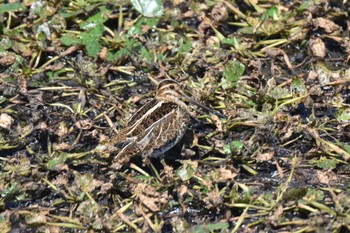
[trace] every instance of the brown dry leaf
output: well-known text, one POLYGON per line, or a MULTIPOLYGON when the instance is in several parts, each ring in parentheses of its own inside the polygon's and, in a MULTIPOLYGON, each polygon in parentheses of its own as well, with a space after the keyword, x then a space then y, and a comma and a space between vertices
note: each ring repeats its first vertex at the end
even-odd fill
POLYGON ((91 136, 95 138, 97 138, 99 135, 99 131, 96 129, 95 129, 91 131, 91 136))
POLYGON ((61 57, 64 57, 76 51, 81 48, 81 45, 76 45, 69 47, 69 48, 62 52, 60 54, 61 57))
POLYGON ((69 182, 68 177, 64 174, 60 174, 51 182, 56 186, 67 186, 69 182))
POLYGON ((182 18, 188 18, 193 17, 196 13, 196 12, 192 10, 188 10, 190 11, 187 11, 182 14, 182 18))
POLYGON ((99 57, 104 61, 108 60, 107 59, 107 55, 108 49, 105 47, 104 46, 98 54, 99 57))
POLYGON ((286 132, 284 132, 284 134, 280 137, 281 141, 285 141, 289 139, 295 131, 295 128, 293 127, 287 126, 289 127, 286 127, 284 128, 286 132))
POLYGON ((93 174, 89 173, 83 174, 78 173, 80 172, 73 171, 73 172, 75 176, 75 180, 76 186, 85 192, 90 192, 94 190, 98 187, 102 186, 103 183, 104 182, 96 179, 93 179, 93 174))
POLYGON ((183 198, 184 194, 186 194, 188 190, 188 187, 185 185, 181 185, 179 189, 177 190, 179 197, 183 198))
POLYGON ((326 172, 318 170, 317 169, 316 174, 318 179, 320 183, 329 184, 329 180, 330 181, 328 176, 326 172))
POLYGON ((193 136, 193 141, 191 147, 192 148, 199 145, 198 142, 198 137, 195 133, 193 136))
POLYGON ((4 180, 0 180, 0 190, 4 190, 5 186, 5 181, 4 180))
POLYGON ((324 58, 326 55, 326 48, 325 43, 319 38, 315 38, 317 39, 310 39, 310 50, 312 55, 318 57, 324 58))
POLYGON ((203 14, 202 16, 201 14, 201 22, 198 27, 198 31, 201 36, 204 36, 205 32, 206 29, 211 27, 212 25, 212 23, 210 19, 203 14))
POLYGON ((153 187, 152 186, 141 183, 140 183, 135 187, 134 192, 143 204, 149 209, 154 212, 159 211, 162 204, 167 203, 169 199, 169 197, 167 192, 165 192, 161 194, 153 187))
POLYGON ((25 219, 26 223, 30 225, 41 224, 45 224, 47 221, 46 216, 48 213, 48 211, 41 211, 43 212, 35 213, 31 213, 25 217, 25 219))
POLYGON ((262 161, 270 161, 272 160, 274 156, 274 152, 272 151, 270 152, 265 153, 261 154, 258 154, 256 158, 256 160, 261 162, 262 161))
POLYGON ((58 62, 57 64, 50 65, 45 67, 45 70, 49 70, 56 71, 62 69, 65 65, 66 64, 62 62, 58 62))
POLYGON ((225 182, 235 180, 233 179, 237 176, 237 172, 232 169, 223 168, 223 167, 219 169, 219 177, 215 178, 215 181, 219 183, 221 182, 225 182))
POLYGON ((107 142, 111 139, 107 136, 108 135, 102 134, 97 135, 99 136, 99 141, 102 142, 107 142))
POLYGON ((309 93, 310 95, 321 96, 324 92, 321 88, 321 86, 319 85, 315 85, 313 86, 309 89, 309 93))
POLYGON ((58 136, 61 137, 68 134, 68 132, 69 132, 67 127, 65 123, 66 122, 61 121, 63 122, 60 122, 59 127, 57 133, 58 136))
POLYGON ((203 202, 205 202, 208 208, 210 208, 217 207, 223 203, 223 199, 220 193, 216 191, 210 191, 207 197, 203 198, 203 202))
POLYGON ((225 146, 225 142, 222 140, 213 138, 212 141, 213 141, 213 145, 215 145, 215 148, 223 148, 225 146))
POLYGON ((213 181, 212 180, 208 180, 208 181, 204 179, 202 179, 201 182, 203 185, 209 188, 213 187, 213 181))
POLYGON ((164 168, 161 173, 161 177, 165 178, 164 179, 163 182, 173 181, 174 179, 174 168, 170 166, 166 165, 165 167, 164 165, 164 168))
POLYGON ((285 62, 287 66, 290 70, 292 70, 294 69, 293 66, 290 61, 289 57, 285 51, 281 49, 277 48, 271 48, 267 47, 266 49, 265 47, 263 51, 267 53, 266 54, 270 56, 275 57, 282 55, 285 62))
POLYGON ((223 124, 220 118, 216 115, 212 115, 211 118, 215 123, 218 132, 222 132, 223 130, 223 124))
POLYGON ((45 122, 41 122, 39 125, 40 130, 43 131, 48 130, 48 126, 45 122))
POLYGON ((277 160, 275 160, 274 163, 276 166, 276 168, 278 172, 281 179, 284 177, 284 174, 282 169, 277 160))
POLYGON ((278 225, 277 224, 283 213, 283 205, 280 203, 279 203, 277 208, 273 214, 274 215, 272 215, 268 218, 270 222, 274 225, 278 225))
POLYGON ((27 90, 28 85, 27 81, 24 77, 20 77, 19 79, 18 77, 18 86, 20 90, 21 93, 27 93, 28 89, 27 90))
POLYGON ((14 121, 14 120, 10 115, 6 113, 2 113, 0 116, 0 127, 7 129, 9 129, 14 121))
POLYGON ((99 193, 103 194, 107 194, 107 193, 114 185, 113 183, 109 182, 107 183, 105 183, 101 185, 101 192, 99 193))
POLYGON ((13 43, 12 49, 19 54, 20 54, 24 57, 29 57, 34 54, 33 53, 33 52, 30 45, 29 44, 25 44, 20 42, 17 42, 13 43))
POLYGON ((192 157, 196 155, 196 152, 194 150, 185 148, 181 151, 181 156, 188 158, 192 157))
POLYGON ((308 74, 306 82, 307 82, 311 83, 317 79, 317 75, 318 76, 316 71, 312 70, 310 70, 310 72, 308 74))
POLYGON ((142 34, 146 34, 153 28, 147 25, 142 25, 141 28, 142 34))
POLYGON ((172 4, 175 6, 176 6, 185 1, 186 0, 172 0, 172 4))
POLYGON ((57 149, 58 151, 67 150, 71 148, 71 146, 67 143, 62 143, 56 144, 57 143, 53 144, 53 148, 56 152, 57 149))
POLYGON ((6 51, 4 52, 0 52, 0 65, 3 66, 7 66, 11 65, 15 62, 16 58, 16 54, 12 52, 8 52, 6 51))
POLYGON ((132 96, 130 99, 131 102, 133 103, 137 103, 141 98, 139 96, 135 95, 136 96, 132 96))
POLYGON ((82 88, 79 92, 78 97, 79 102, 78 100, 78 102, 80 105, 83 110, 85 106, 87 101, 86 98, 86 94, 84 90, 82 88))
POLYGON ((206 45, 209 47, 218 46, 219 48, 220 44, 220 39, 218 37, 214 36, 210 36, 206 41, 206 45))
POLYGON ((181 216, 182 217, 175 216, 173 217, 171 217, 171 223, 173 231, 174 232, 188 232, 188 224, 186 220, 181 216))
POLYGON ((93 179, 92 185, 91 185, 94 189, 102 186, 104 183, 103 181, 95 179, 93 179))
POLYGON ((332 32, 341 30, 341 27, 333 22, 333 21, 323 18, 315 18, 317 19, 313 19, 312 22, 315 28, 322 28, 327 33, 332 33, 332 32))
POLYGON ((49 232, 52 233, 60 233, 61 232, 61 228, 57 226, 49 226, 49 232))
POLYGON ((67 164, 59 164, 55 165, 55 170, 59 172, 64 171, 62 170, 69 171, 69 168, 67 164))
POLYGON ((75 123, 76 126, 80 129, 82 129, 87 130, 91 128, 93 124, 92 123, 90 119, 84 119, 86 120, 81 120, 75 123))
POLYGON ((317 170, 316 173, 316 175, 320 183, 328 184, 332 181, 336 181, 337 179, 337 174, 336 174, 332 171, 331 170, 325 171, 317 170))
POLYGON ((227 9, 225 4, 221 2, 218 2, 213 8, 211 12, 211 15, 214 21, 217 22, 225 21, 228 17, 228 14, 227 9))

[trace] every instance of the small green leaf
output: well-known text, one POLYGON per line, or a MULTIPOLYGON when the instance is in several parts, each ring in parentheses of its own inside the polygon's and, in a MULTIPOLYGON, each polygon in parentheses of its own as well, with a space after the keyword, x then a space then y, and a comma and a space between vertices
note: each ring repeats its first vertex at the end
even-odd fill
MULTIPOLYGON (((0 104, 1 104, 7 100, 7 98, 1 95, 0 96, 0 104)), ((0 144, 2 139, 3 139, 1 134, 0 137, 0 144)))
POLYGON ((227 222, 219 222, 217 223, 201 225, 198 225, 194 227, 194 233, 207 233, 217 231, 222 232, 227 229, 228 229, 229 225, 227 222))
POLYGON ((265 15, 269 18, 274 20, 278 20, 279 19, 279 15, 278 8, 276 6, 272 6, 271 8, 266 11, 265 15))
POLYGON ((86 200, 82 202, 81 202, 78 208, 77 207, 77 212, 78 212, 83 216, 87 217, 88 218, 92 218, 92 217, 97 215, 99 210, 99 206, 95 201, 91 200, 86 200))
POLYGON ((81 33, 81 39, 87 50, 89 56, 92 57, 96 57, 97 53, 101 51, 102 47, 102 45, 98 43, 98 40, 101 34, 99 34, 98 29, 94 30, 93 30, 89 32, 85 32, 81 33))
POLYGON ((39 213, 31 213, 25 216, 25 222, 29 225, 36 225, 45 224, 46 222, 46 218, 44 213, 37 212, 39 213))
POLYGON ((307 93, 307 89, 304 83, 303 79, 302 79, 298 77, 298 78, 293 79, 292 84, 291 82, 291 87, 290 87, 292 92, 295 93, 301 94, 302 95, 307 93))
POLYGON ((149 18, 141 17, 128 31, 128 35, 143 34, 142 28, 146 25, 151 28, 156 28, 157 25, 160 19, 158 18, 149 18))
POLYGON ((313 0, 306 0, 304 1, 300 4, 299 9, 301 11, 303 11, 309 8, 310 7, 311 7, 315 6, 319 4, 317 1, 313 0))
POLYGON ((86 192, 90 192, 94 186, 92 185, 93 181, 93 175, 90 173, 88 173, 81 175, 77 172, 75 173, 76 177, 76 181, 82 191, 86 192))
POLYGON ((317 74, 318 78, 318 80, 321 86, 325 86, 329 84, 332 80, 332 77, 337 76, 339 75, 339 71, 332 71, 324 62, 320 61, 318 61, 315 66, 314 69, 317 74))
MULTIPOLYGON (((3 37, 0 42, 0 51, 5 51, 13 46, 13 44, 9 37, 3 37)), ((1 29, 1 24, 0 27, 1 29)))
POLYGON ((239 141, 233 141, 230 143, 225 145, 223 149, 225 154, 229 154, 228 155, 236 152, 236 153, 240 151, 243 147, 245 145, 241 142, 239 141))
POLYGON ((177 172, 178 176, 180 177, 182 181, 186 181, 192 178, 196 169, 198 164, 194 162, 186 161, 185 160, 183 166, 178 169, 177 172))
MULTIPOLYGON (((0 228, 2 232, 11 232, 11 227, 12 223, 11 225, 12 220, 10 220, 10 216, 4 214, 5 211, 3 211, 0 215, 0 228)), ((3 200, 1 198, 0 200, 0 208, 5 209, 5 204, 3 200)))
MULTIPOLYGON (((306 192, 305 199, 306 199, 310 201, 320 201, 324 200, 325 196, 322 190, 312 189, 308 189, 307 194, 306 192)), ((302 200, 301 202, 303 202, 302 200)))
POLYGON ((184 41, 184 40, 182 37, 180 40, 180 45, 178 51, 178 53, 179 55, 184 53, 189 52, 192 50, 192 40, 189 38, 184 41))
POLYGON ((1 198, 11 198, 9 197, 14 196, 19 193, 20 189, 20 185, 18 184, 16 180, 11 180, 10 184, 6 184, 2 191, 0 192, 1 196, 1 198))
POLYGON ((236 60, 229 62, 224 69, 223 76, 221 83, 224 89, 228 89, 234 87, 239 79, 243 74, 245 70, 245 66, 243 64, 236 60))
POLYGON ((117 53, 111 54, 113 53, 108 53, 107 56, 108 61, 114 61, 119 58, 123 56, 130 56, 131 54, 131 52, 126 48, 121 48, 121 49, 116 52, 117 53))
POLYGON ((67 34, 63 35, 60 39, 61 43, 67 46, 77 45, 82 43, 82 40, 81 39, 71 35, 67 34))
POLYGON ((158 18, 144 18, 144 20, 143 20, 146 25, 152 28, 155 28, 157 25, 160 19, 158 18))
POLYGON ((100 52, 102 48, 102 46, 99 42, 99 40, 102 35, 104 31, 104 22, 106 22, 108 18, 108 16, 110 12, 106 7, 101 7, 99 8, 100 12, 90 17, 84 22, 80 24, 80 28, 84 30, 86 30, 80 34, 81 43, 85 45, 87 51, 89 56, 92 57, 96 57, 99 51, 100 52))
POLYGON ((143 46, 141 49, 141 57, 147 61, 149 63, 153 61, 153 57, 151 53, 149 52, 147 48, 143 46))
POLYGON ((325 157, 321 157, 318 159, 313 159, 309 161, 309 163, 317 166, 318 167, 326 170, 331 169, 331 170, 336 168, 337 164, 337 161, 333 159, 325 157))
POLYGON ((339 142, 335 144, 340 147, 346 151, 346 152, 350 153, 350 145, 347 144, 343 142, 339 142))
POLYGON ((289 187, 285 192, 283 196, 284 201, 285 200, 292 201, 296 201, 304 197, 307 193, 308 189, 305 187, 289 187))
POLYGON ((349 122, 350 120, 350 107, 343 107, 345 108, 340 108, 336 114, 336 119, 340 122, 349 122))
POLYGON ((7 12, 20 11, 22 11, 26 9, 27 8, 23 5, 25 4, 15 3, 10 3, 6 4, 3 5, 2 3, 0 6, 0 14, 7 12))
POLYGON ((233 38, 224 38, 222 41, 223 45, 224 44, 235 46, 236 42, 236 38, 235 37, 233 38))
POLYGON ((236 31, 242 34, 249 34, 247 35, 252 34, 260 34, 260 31, 255 31, 253 27, 249 26, 244 27, 240 28, 236 31))
POLYGON ((102 6, 98 8, 99 10, 99 12, 94 15, 89 17, 85 22, 88 23, 92 22, 100 24, 102 24, 108 20, 109 14, 112 12, 106 6, 102 6))
POLYGON ((267 91, 266 96, 268 96, 276 100, 291 98, 292 96, 290 92, 287 88, 279 86, 275 86, 277 87, 272 88, 267 91))
POLYGON ((64 164, 67 159, 67 154, 65 153, 60 154, 58 157, 56 157, 54 158, 49 161, 48 161, 46 165, 48 170, 52 170, 54 171, 59 170, 57 171, 61 170, 62 165, 64 165, 64 164))
POLYGON ((144 16, 149 17, 159 17, 163 15, 164 9, 163 5, 161 0, 131 0, 131 2, 134 8, 140 13, 144 16))

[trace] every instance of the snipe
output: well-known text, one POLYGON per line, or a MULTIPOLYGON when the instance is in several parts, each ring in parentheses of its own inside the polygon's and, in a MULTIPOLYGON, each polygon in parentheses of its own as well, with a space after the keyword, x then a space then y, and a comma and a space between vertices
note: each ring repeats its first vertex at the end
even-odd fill
POLYGON ((186 102, 196 105, 221 117, 225 116, 203 105, 187 96, 181 89, 179 84, 175 81, 167 79, 160 82, 157 87, 156 96, 135 113, 128 122, 126 127, 118 132, 117 136, 110 141, 111 146, 110 151, 116 154, 113 160, 114 163, 121 165, 129 161, 129 159, 140 154, 143 158, 152 157, 156 157, 168 151, 180 141, 184 134, 192 117, 195 118, 195 113, 191 111, 190 107, 186 102))

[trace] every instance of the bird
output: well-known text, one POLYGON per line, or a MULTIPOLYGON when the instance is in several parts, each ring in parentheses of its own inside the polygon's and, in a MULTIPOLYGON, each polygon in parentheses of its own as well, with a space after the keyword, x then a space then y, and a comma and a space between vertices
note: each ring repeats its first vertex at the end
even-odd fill
POLYGON ((114 154, 113 163, 119 167, 128 162, 132 158, 136 156, 142 156, 144 160, 150 157, 159 157, 172 148, 181 140, 188 128, 191 118, 196 118, 196 114, 189 105, 194 104, 220 117, 224 118, 225 116, 218 112, 194 100, 185 94, 179 83, 171 79, 164 79, 158 83, 155 97, 153 98, 133 114, 127 123, 125 128, 121 129, 114 138, 111 139, 108 150, 114 154))

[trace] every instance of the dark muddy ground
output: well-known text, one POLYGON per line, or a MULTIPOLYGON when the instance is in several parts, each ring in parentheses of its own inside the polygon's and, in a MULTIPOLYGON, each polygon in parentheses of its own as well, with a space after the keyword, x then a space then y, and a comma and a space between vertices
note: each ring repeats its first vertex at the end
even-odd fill
POLYGON ((121 1, 28 1, 22 2, 0 1, 0 232, 288 232, 350 232, 349 160, 350 156, 349 132, 350 112, 350 46, 349 33, 350 29, 349 4, 348 0, 263 1, 245 0, 231 1, 150 1, 149 5, 138 7, 135 0, 128 3, 121 1), (146 166, 137 156, 117 171, 110 166, 111 155, 100 150, 125 126, 127 119, 153 96, 157 81, 170 77, 177 80, 192 97, 224 114, 226 120, 198 109, 197 114, 199 121, 193 120, 184 139, 161 159, 151 159, 146 166), (150 7, 152 2, 159 8, 150 7))

